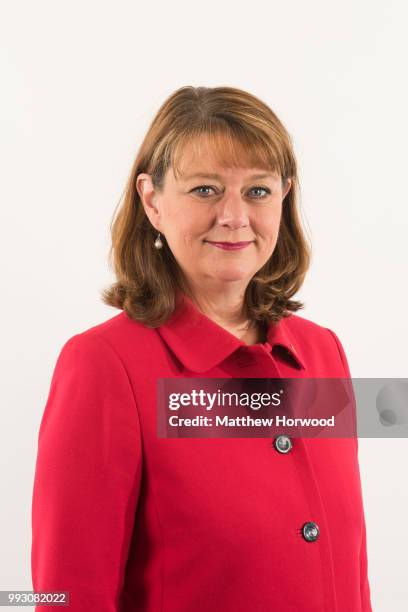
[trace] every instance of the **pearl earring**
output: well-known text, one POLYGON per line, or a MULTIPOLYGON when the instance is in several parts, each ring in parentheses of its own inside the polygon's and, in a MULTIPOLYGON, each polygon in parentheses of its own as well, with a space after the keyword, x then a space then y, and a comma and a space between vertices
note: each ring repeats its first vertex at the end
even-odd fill
POLYGON ((160 238, 160 233, 158 233, 158 235, 154 243, 155 248, 157 249, 161 249, 163 246, 163 244, 160 238))

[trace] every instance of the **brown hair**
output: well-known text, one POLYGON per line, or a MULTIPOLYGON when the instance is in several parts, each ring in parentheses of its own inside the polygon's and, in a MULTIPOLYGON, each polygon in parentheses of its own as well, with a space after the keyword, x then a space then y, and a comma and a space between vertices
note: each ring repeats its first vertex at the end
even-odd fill
POLYGON ((176 176, 185 143, 195 143, 200 136, 208 136, 220 165, 256 167, 279 172, 283 185, 290 176, 292 185, 283 202, 281 220, 277 242, 271 257, 249 282, 245 292, 244 305, 248 318, 264 322, 279 320, 304 307, 302 302, 290 299, 300 288, 310 264, 311 248, 306 241, 301 225, 297 202, 300 191, 296 161, 290 136, 280 120, 268 106, 252 94, 233 87, 201 87, 185 86, 175 91, 162 105, 152 122, 140 147, 125 188, 118 205, 124 200, 111 222, 112 243, 109 253, 109 260, 115 270, 116 282, 102 292, 102 302, 124 310, 132 317, 150 327, 158 327, 171 316, 175 308, 179 289, 189 294, 180 268, 165 240, 161 250, 153 247, 157 233, 146 214, 136 187, 136 178, 141 172, 151 174, 154 187, 160 192, 167 171, 171 166, 176 176))

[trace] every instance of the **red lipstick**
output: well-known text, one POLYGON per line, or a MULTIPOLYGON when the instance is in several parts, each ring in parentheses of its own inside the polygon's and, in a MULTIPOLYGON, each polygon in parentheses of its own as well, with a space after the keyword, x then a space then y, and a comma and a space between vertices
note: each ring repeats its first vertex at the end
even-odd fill
POLYGON ((238 242, 219 242, 205 241, 212 245, 219 248, 227 250, 235 250, 242 249, 246 247, 254 241, 238 242))

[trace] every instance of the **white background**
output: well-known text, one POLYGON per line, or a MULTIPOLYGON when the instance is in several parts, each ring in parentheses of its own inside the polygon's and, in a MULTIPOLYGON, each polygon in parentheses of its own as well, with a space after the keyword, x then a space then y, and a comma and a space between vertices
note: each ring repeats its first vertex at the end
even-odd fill
MULTIPOLYGON (((355 1, 215 2, 97 2, 14 1, 1 2, 1 227, 2 294, 1 339, 2 404, 0 428, 1 493, 0 518, 0 590, 31 589, 30 564, 31 526, 31 493, 39 425, 55 361, 61 346, 70 336, 119 312, 101 303, 98 292, 114 278, 107 262, 110 222, 141 139, 161 103, 180 85, 238 86, 260 97, 278 114, 292 136, 300 168, 303 216, 314 248, 312 266, 299 297, 307 304, 298 314, 334 330, 342 340, 353 377, 407 377, 407 186, 406 2, 355 1)), ((408 547, 407 439, 359 439, 359 454, 367 527, 370 587, 375 612, 405 612, 408 608, 408 582, 406 578, 406 551, 408 547)))

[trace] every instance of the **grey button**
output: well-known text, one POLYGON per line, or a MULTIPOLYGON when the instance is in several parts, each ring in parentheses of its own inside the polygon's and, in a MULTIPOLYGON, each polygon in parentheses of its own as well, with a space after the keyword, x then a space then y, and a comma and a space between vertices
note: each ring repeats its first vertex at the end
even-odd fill
POLYGON ((302 528, 302 533, 305 540, 309 542, 313 542, 317 540, 319 536, 320 533, 318 525, 314 522, 312 521, 304 524, 302 528))
POLYGON ((277 451, 281 453, 288 453, 292 448, 292 442, 289 436, 283 434, 278 436, 277 436, 274 441, 274 445, 277 451))

